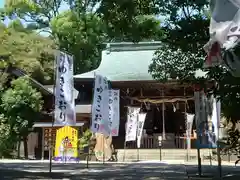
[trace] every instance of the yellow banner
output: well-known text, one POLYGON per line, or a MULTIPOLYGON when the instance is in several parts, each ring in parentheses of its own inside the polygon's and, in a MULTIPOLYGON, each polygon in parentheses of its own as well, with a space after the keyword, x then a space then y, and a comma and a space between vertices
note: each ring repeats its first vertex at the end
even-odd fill
POLYGON ((69 126, 65 126, 57 130, 56 135, 55 154, 54 160, 57 161, 76 161, 78 158, 78 147, 77 149, 78 141, 78 133, 77 129, 74 128, 69 126))

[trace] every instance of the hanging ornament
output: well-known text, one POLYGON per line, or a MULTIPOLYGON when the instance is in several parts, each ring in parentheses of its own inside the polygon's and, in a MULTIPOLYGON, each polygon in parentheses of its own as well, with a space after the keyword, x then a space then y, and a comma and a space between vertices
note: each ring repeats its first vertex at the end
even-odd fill
POLYGON ((176 110, 179 110, 179 102, 177 102, 176 106, 176 110))
POLYGON ((176 112, 176 108, 172 102, 173 110, 173 112, 176 112))
POLYGON ((151 108, 150 103, 148 103, 144 102, 146 109, 146 110, 150 110, 151 108))

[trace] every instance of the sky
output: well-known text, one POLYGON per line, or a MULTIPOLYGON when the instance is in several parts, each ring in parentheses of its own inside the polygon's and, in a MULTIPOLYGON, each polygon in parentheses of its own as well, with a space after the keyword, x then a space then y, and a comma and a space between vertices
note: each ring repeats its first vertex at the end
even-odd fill
POLYGON ((4 5, 4 0, 0 0, 0 7, 1 9, 4 5))

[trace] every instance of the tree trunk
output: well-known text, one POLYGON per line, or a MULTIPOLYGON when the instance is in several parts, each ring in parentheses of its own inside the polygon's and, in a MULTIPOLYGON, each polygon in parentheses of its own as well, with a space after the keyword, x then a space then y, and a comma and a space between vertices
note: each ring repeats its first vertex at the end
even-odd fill
POLYGON ((28 141, 27 136, 23 138, 24 144, 24 155, 25 159, 28 159, 28 144, 27 139, 28 141))

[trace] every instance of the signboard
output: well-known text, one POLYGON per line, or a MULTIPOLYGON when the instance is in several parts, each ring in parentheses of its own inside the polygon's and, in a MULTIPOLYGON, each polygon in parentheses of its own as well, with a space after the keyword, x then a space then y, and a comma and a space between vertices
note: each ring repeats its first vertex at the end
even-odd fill
POLYGON ((115 90, 111 89, 110 91, 109 89, 109 120, 111 132, 111 136, 118 136, 119 132, 119 122, 120 118, 119 111, 120 92, 119 90, 115 90))
POLYGON ((146 113, 140 113, 139 115, 138 113, 138 117, 137 132, 137 146, 139 149, 141 145, 141 141, 143 129, 146 116, 146 113))
POLYGON ((56 58, 56 79, 55 100, 55 121, 54 123, 62 126, 69 125, 75 125, 76 123, 75 102, 73 94, 74 89, 73 84, 73 58, 72 56, 67 54, 60 51, 58 51, 56 58))
POLYGON ((109 99, 108 84, 108 79, 100 75, 96 75, 95 77, 95 81, 94 94, 92 108, 92 118, 91 131, 94 133, 102 133, 105 135, 109 135, 111 134, 111 130, 109 124, 109 108, 107 108, 109 105, 109 99))
POLYGON ((67 162, 68 161, 77 161, 78 159, 78 150, 77 146, 78 142, 78 133, 77 129, 73 128, 69 126, 65 126, 57 130, 56 136, 55 151, 55 155, 54 160, 57 161, 67 162))
POLYGON ((136 139, 137 126, 138 116, 140 109, 139 107, 128 107, 127 123, 126 126, 126 135, 125 140, 126 142, 131 141, 135 141, 136 139))

